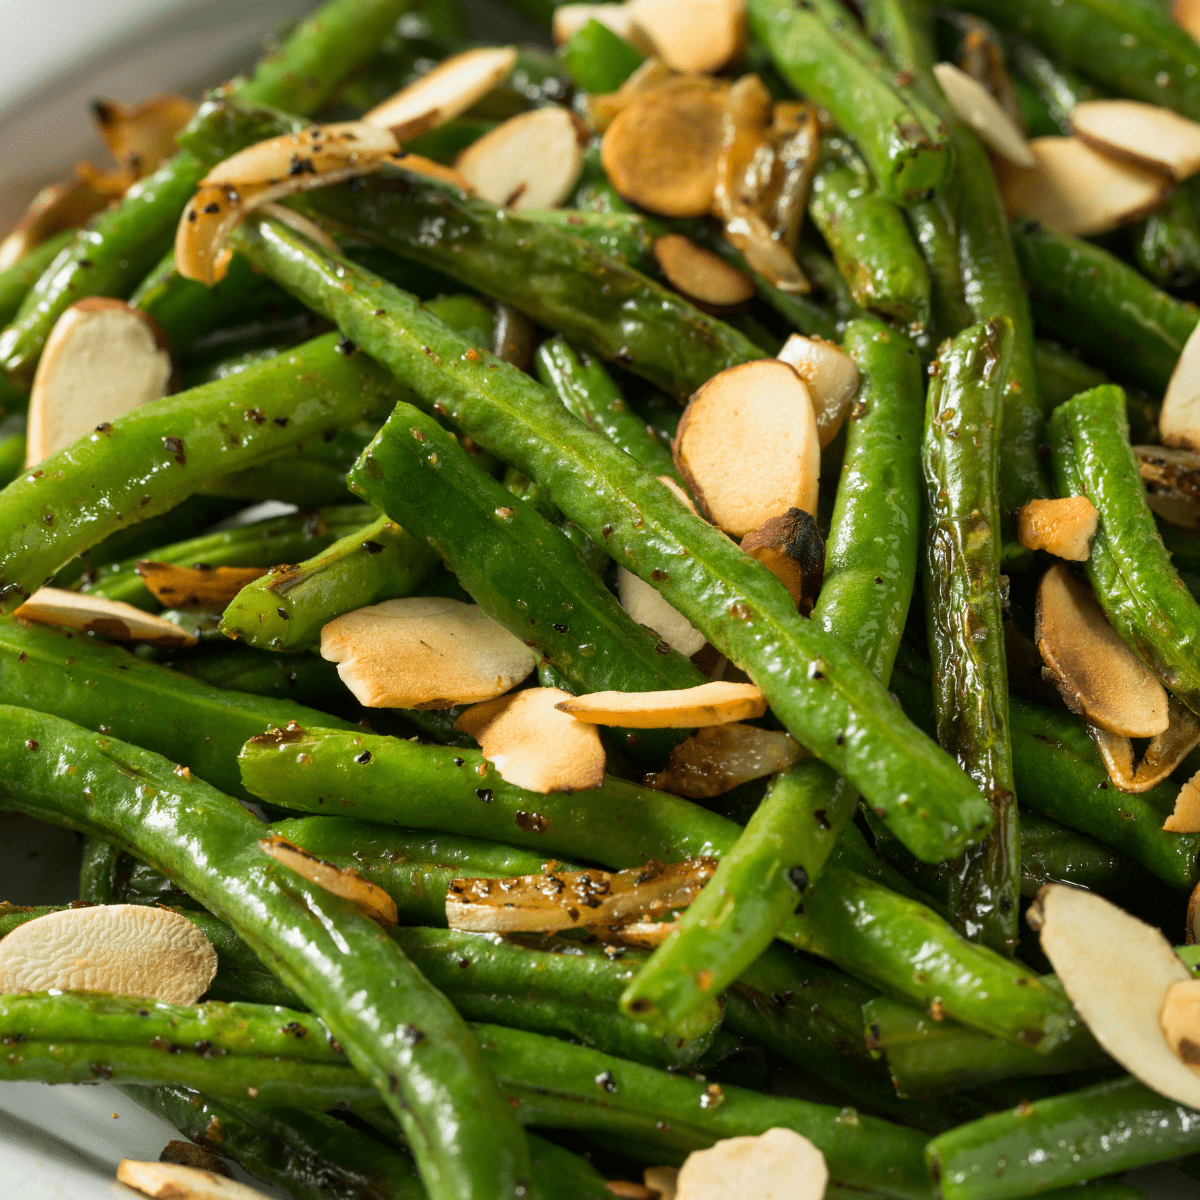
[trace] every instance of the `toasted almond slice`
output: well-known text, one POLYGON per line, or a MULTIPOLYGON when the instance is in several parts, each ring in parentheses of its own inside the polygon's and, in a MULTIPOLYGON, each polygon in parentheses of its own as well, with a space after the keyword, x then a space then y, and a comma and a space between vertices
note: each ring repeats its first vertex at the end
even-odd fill
POLYGON ((1171 14, 1177 25, 1188 33, 1196 40, 1200 42, 1200 0, 1171 0, 1170 8, 1171 14))
POLYGON ((635 693, 610 691, 577 696, 557 704, 561 710, 589 723, 634 728, 686 728, 719 725, 761 717, 767 709, 766 699, 754 684, 719 681, 679 690, 635 693))
POLYGON ((1193 978, 1186 981, 1175 982, 1168 987, 1160 1015, 1160 1025, 1167 1042, 1174 1054, 1200 1078, 1200 980, 1193 978))
POLYGON ((1094 892, 1055 883, 1042 888, 1030 910, 1030 924, 1040 929, 1041 944, 1075 1009, 1105 1051, 1145 1085, 1164 1096, 1190 1107, 1200 1107, 1200 1078, 1170 1049, 1159 1020, 1169 988, 1176 983, 1187 982, 1193 977, 1163 935, 1094 892))
POLYGON ((690 658, 706 645, 706 638, 651 585, 623 567, 618 567, 618 595, 622 606, 634 621, 650 629, 681 654, 690 658))
POLYGON ((1065 560, 1084 561, 1090 556, 1090 541, 1097 528, 1098 516, 1096 509, 1085 496, 1073 496, 1056 499, 1035 499, 1023 506, 1019 512, 1018 539, 1022 546, 1030 550, 1045 550, 1065 560))
POLYGON ((81 630, 114 640, 145 642, 166 647, 187 647, 197 644, 198 639, 185 631, 178 625, 123 602, 47 587, 36 590, 13 614, 34 623, 81 630))
POLYGON ((567 199, 578 180, 583 164, 580 142, 580 129, 571 113, 566 108, 551 105, 520 114, 504 122, 467 147, 457 158, 456 168, 480 196, 498 205, 517 209, 558 207, 567 199))
POLYGON ((810 615, 823 581, 825 557, 825 546, 812 515, 793 507, 785 513, 771 519, 742 539, 741 548, 752 557, 763 563, 784 585, 802 613, 810 615))
POLYGON ((363 706, 438 709, 491 699, 506 692, 527 677, 537 664, 537 654, 476 606, 451 599, 414 597, 392 600, 344 614, 322 628, 321 653, 326 660, 338 663, 339 675, 363 706))
POLYGON ((1127 737, 1153 737, 1169 728, 1168 695, 1155 674, 1112 628, 1089 586, 1074 579, 1065 565, 1056 563, 1044 575, 1038 589, 1035 637, 1044 661, 1054 675, 1067 706, 1106 732, 1127 737))
POLYGON ((712 1147, 689 1154, 678 1174, 676 1200, 726 1200, 733 1196, 758 1197, 783 1200, 823 1200, 829 1176, 823 1153, 810 1141, 789 1128, 775 1127, 756 1137, 744 1136, 719 1140, 712 1147))
POLYGON ((114 100, 96 100, 92 106, 98 127, 115 160, 130 170, 133 179, 145 178, 177 151, 175 137, 191 119, 197 108, 196 103, 182 96, 169 94, 152 97, 132 107, 127 107, 114 100))
POLYGON ((1099 99, 1081 102, 1071 109, 1069 117, 1073 133, 1102 153, 1140 165, 1180 181, 1200 171, 1200 124, 1164 107, 1130 99, 1099 99))
POLYGON ((269 1200, 261 1191, 210 1171, 165 1162, 143 1162, 123 1158, 117 1166, 117 1180, 138 1192, 158 1200, 269 1200))
POLYGON ((1159 432, 1164 445, 1200 451, 1200 323, 1198 323, 1185 344, 1173 372, 1164 396, 1159 416, 1159 432))
POLYGON ((604 1185, 606 1190, 621 1200, 659 1200, 659 1193, 641 1184, 626 1180, 607 1180, 604 1185))
POLYGON ((676 464, 705 516, 732 537, 744 537, 778 514, 794 507, 815 514, 820 466, 820 448, 814 408, 808 389, 793 367, 774 359, 761 359, 726 369, 705 383, 691 399, 680 422, 673 448, 676 464))
POLYGON ((749 303, 757 292, 752 278, 681 234, 668 234, 656 239, 653 250, 656 261, 670 285, 691 300, 712 309, 727 310, 749 303))
POLYGON ((822 449, 831 443, 841 428, 859 386, 860 378, 857 365, 852 357, 835 344, 820 337, 791 334, 777 357, 794 368, 808 388, 815 412, 819 443, 822 449))
POLYGON ((323 889, 352 902, 369 918, 386 926, 398 923, 398 911, 395 902, 382 888, 363 878, 353 868, 340 868, 333 864, 322 860, 276 835, 260 840, 259 847, 264 853, 323 889))
POLYGON ((1200 771, 1183 784, 1177 796, 1173 812, 1166 819, 1162 827, 1164 831, 1176 833, 1200 833, 1200 771))
POLYGON ((1155 513, 1173 524, 1190 529, 1200 528, 1200 455, 1194 451, 1174 447, 1152 446, 1134 446, 1133 451, 1138 461, 1140 475, 1146 486, 1147 503, 1155 513))
POLYGON ((942 62, 934 66, 933 71, 949 103, 959 117, 975 131, 988 148, 1019 167, 1032 168, 1037 164, 1022 131, 987 88, 952 63, 942 62))
POLYGON ((136 564, 136 570, 154 596, 167 608, 185 610, 198 609, 223 610, 244 587, 267 573, 267 568, 212 567, 198 566, 189 568, 173 564, 142 560, 136 564))
POLYGON ((1168 197, 1172 184, 1162 176, 1103 154, 1074 137, 1039 137, 1028 143, 1037 165, 1031 170, 1008 165, 998 171, 998 181, 1009 217, 1027 216, 1055 232, 1086 237, 1104 233, 1149 214, 1168 197))
POLYGON ((716 72, 737 54, 745 38, 745 13, 741 0, 630 0, 629 7, 636 25, 649 39, 658 55, 674 70, 695 74, 716 72))
POLYGON ((6 270, 33 248, 61 231, 81 225, 110 204, 111 196, 84 178, 74 178, 41 189, 35 196, 14 228, 0 243, 0 271, 6 270))
POLYGON ((174 367, 160 330, 147 315, 119 300, 91 296, 68 307, 54 325, 37 368, 30 398, 25 465, 32 466, 128 411, 166 396, 174 367))
POLYGON ((476 738, 486 759, 492 762, 505 782, 537 793, 570 792, 598 788, 603 784, 606 756, 597 729, 564 714, 555 707, 559 701, 570 698, 570 694, 558 688, 530 688, 472 706, 459 716, 454 728, 476 738))
POLYGON ((365 114, 362 120, 368 124, 387 129, 394 129, 429 114, 435 124, 442 124, 463 113, 501 82, 517 62, 517 49, 513 46, 473 49, 448 58, 421 77, 365 114))
POLYGON ((644 1169, 643 1176, 645 1185, 653 1189, 659 1193, 660 1200, 676 1200, 676 1194, 679 1172, 678 1168, 667 1166, 652 1166, 644 1169))
POLYGON ((456 879, 451 882, 446 899, 447 922, 451 929, 490 933, 541 932, 613 924, 640 916, 655 915, 689 905, 716 869, 716 859, 697 858, 666 866, 652 859, 646 865, 614 873, 598 870, 558 872, 501 879, 456 879))
POLYGON ((594 19, 646 55, 654 53, 653 44, 636 22, 632 5, 623 3, 579 3, 558 5, 554 11, 552 25, 552 36, 556 45, 562 45, 594 19))
POLYGON ((786 732, 766 730, 736 722, 702 729, 671 750, 665 769, 646 781, 648 786, 692 799, 706 799, 721 795, 742 784, 785 769, 797 761, 804 751, 786 732))
POLYGON ((679 86, 659 88, 635 100, 611 121, 601 146, 602 165, 616 190, 625 199, 656 214, 673 217, 696 217, 706 215, 712 204, 716 178, 717 157, 721 146, 721 121, 724 104, 722 90, 702 80, 684 80, 679 86))
POLYGON ((62 989, 150 997, 178 1005, 193 1005, 210 985, 217 971, 217 953, 202 931, 189 920, 166 908, 120 904, 71 908, 46 914, 18 927, 0 941, 0 993, 62 989))
POLYGON ((699 512, 691 498, 683 488, 671 476, 663 475, 656 478, 694 515, 699 516, 699 512))

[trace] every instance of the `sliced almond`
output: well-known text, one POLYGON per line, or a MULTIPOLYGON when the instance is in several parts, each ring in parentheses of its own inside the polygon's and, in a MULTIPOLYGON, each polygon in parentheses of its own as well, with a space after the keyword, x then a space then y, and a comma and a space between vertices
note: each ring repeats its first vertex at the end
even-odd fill
POLYGON ((718 681, 680 690, 632 693, 611 691, 577 696, 558 703, 560 710, 588 723, 635 728, 687 728, 719 725, 762 717, 768 705, 760 690, 752 684, 718 681))
POLYGON ((384 925, 395 925, 398 921, 398 911, 395 902, 382 888, 363 878, 352 868, 340 868, 333 864, 322 860, 276 835, 259 841, 259 848, 266 854, 328 892, 348 900, 357 906, 367 917, 384 925))
POLYGON ((661 1200, 676 1200, 676 1193, 678 1181, 679 1169, 674 1167, 666 1166, 652 1166, 644 1169, 643 1179, 646 1186, 658 1192, 661 1200))
POLYGON ((634 621, 650 629, 685 657, 691 657, 707 645, 707 639, 651 585, 623 567, 618 567, 618 595, 622 606, 634 621))
POLYGON ((83 178, 75 178, 40 189, 10 234, 0 242, 0 271, 6 270, 32 249, 61 231, 77 227, 108 206, 112 197, 83 178))
POLYGON ((793 738, 785 732, 766 730, 736 722, 702 729, 671 750, 665 770, 646 779, 646 786, 693 799, 706 799, 721 795, 742 784, 786 769, 801 758, 803 751, 793 738))
POLYGON ((99 130, 115 160, 128 169, 133 180, 141 179, 151 174, 177 151, 175 136, 189 123, 197 108, 196 103, 180 95, 158 95, 128 108, 115 100, 98 100, 93 103, 93 111, 99 130))
POLYGON ((1170 8, 1172 16, 1177 25, 1200 42, 1200 0, 1171 0, 1170 8))
POLYGON ((116 1177, 119 1182, 155 1200, 269 1200, 261 1191, 210 1171, 165 1162, 144 1162, 123 1158, 118 1165, 116 1177))
POLYGON ((1065 565, 1055 564, 1044 574, 1037 593, 1036 636, 1038 648, 1068 707, 1104 731, 1124 737, 1153 737, 1169 728, 1168 695, 1155 674, 1111 626, 1089 586, 1074 579, 1065 565))
POLYGON ((1165 392, 1159 416, 1159 431, 1162 442, 1167 446, 1180 447, 1200 453, 1200 323, 1198 323, 1183 348, 1165 392))
POLYGON ((1121 791, 1130 792, 1135 791, 1134 778, 1134 758, 1132 742, 1129 737, 1110 733, 1094 725, 1088 725, 1087 730, 1096 746, 1111 782, 1121 791))
POLYGON ((728 310, 742 306, 752 300, 756 293, 754 281, 743 272, 727 263, 717 255, 680 234, 667 234, 655 240, 653 248, 654 256, 668 283, 683 295, 707 308, 718 310, 728 310))
POLYGON ((566 108, 551 105, 520 114, 504 122, 467 147, 458 157, 455 167, 481 197, 504 207, 518 209, 559 207, 572 192, 582 170, 583 162, 580 141, 580 129, 571 113, 566 108))
POLYGON ((852 357, 835 344, 820 337, 792 333, 776 357, 794 367, 808 388, 815 412, 820 448, 824 448, 832 442, 840 430, 859 386, 860 378, 857 365, 852 357))
POLYGON ((166 908, 124 904, 71 908, 49 913, 19 926, 0 941, 0 993, 39 992, 54 989, 109 993, 156 998, 170 1004, 193 1005, 208 989, 217 971, 217 953, 196 924, 166 908))
POLYGON ((141 559, 135 569, 157 600, 167 608, 184 610, 203 609, 222 611, 243 588, 268 572, 268 568, 212 567, 203 566, 187 567, 141 559))
POLYGON ((1150 742, 1134 774, 1132 791, 1146 791, 1160 783, 1173 773, 1184 759, 1200 742, 1200 718, 1173 696, 1169 696, 1169 724, 1167 730, 1155 736, 1150 742))
POLYGON ((824 1197, 829 1177, 824 1155, 811 1141, 790 1129, 777 1126, 756 1137, 744 1136, 718 1140, 711 1148, 690 1153, 679 1172, 675 1200, 726 1200, 733 1196, 776 1198, 791 1200, 820 1200, 824 1197))
POLYGON ((198 640, 178 625, 123 602, 43 586, 35 592, 14 612, 15 616, 34 623, 80 630, 116 641, 137 641, 173 648, 194 646, 198 640))
POLYGON ((1174 447, 1152 446, 1135 446, 1133 451, 1139 465, 1139 473, 1146 487, 1147 504, 1156 514, 1173 524, 1189 529, 1200 529, 1200 455, 1194 451, 1174 447))
POLYGON ((147 315, 119 300, 92 296, 66 308, 52 329, 36 371, 30 399, 27 436, 26 465, 30 467, 132 409, 166 396, 174 367, 160 330, 147 315))
POLYGON ((446 899, 447 922, 451 929, 490 933, 541 932, 614 924, 639 917, 651 916, 689 905, 716 869, 716 859, 698 858, 666 866, 656 861, 616 873, 594 870, 558 872, 501 879, 457 879, 451 882, 446 899))
POLYGON ((485 758, 492 762, 505 782, 538 793, 571 792, 597 788, 603 785, 606 757, 597 729, 563 713, 555 707, 559 701, 570 698, 570 694, 558 688, 531 688, 473 706, 460 715, 453 728, 471 735, 479 744, 485 758))
POLYGON ((606 1190, 621 1200, 659 1200, 659 1193, 633 1181, 623 1180, 607 1180, 604 1185, 606 1190))
POLYGON ((691 399, 680 422, 673 448, 676 465, 706 516, 729 535, 740 539, 792 506, 815 514, 820 470, 820 447, 814 408, 809 391, 793 367, 774 359, 761 359, 726 369, 703 385, 691 399))
POLYGON ((450 57, 403 89, 366 113, 362 120, 368 124, 387 129, 395 129, 419 118, 430 117, 434 124, 442 124, 463 113, 501 82, 515 66, 518 54, 515 46, 472 49, 450 57))
POLYGON ((1099 99, 1081 102, 1071 109, 1069 116, 1073 134, 1104 154, 1137 164, 1181 181, 1200 171, 1200 124, 1164 107, 1130 99, 1099 99))
POLYGON ((1037 165, 1031 170, 1008 165, 998 170, 998 180, 1009 218, 1020 216, 1031 218, 1053 232, 1087 237, 1108 232, 1151 213, 1169 196, 1172 184, 1162 176, 1135 165, 1119 162, 1085 144, 1081 139, 1066 137, 1039 137, 1028 143, 1037 165))
POLYGON ((1192 975, 1163 935, 1094 892, 1058 884, 1042 887, 1030 912, 1030 923, 1040 930, 1041 945, 1075 1009, 1105 1051, 1143 1083, 1161 1095, 1193 1108, 1200 1107, 1200 1079, 1170 1048, 1159 1020, 1171 985, 1191 981, 1192 975))
POLYGON ((601 160, 610 181, 623 198, 654 213, 672 217, 696 217, 706 215, 713 202, 718 154, 722 140, 723 90, 703 80, 685 80, 676 87, 657 89, 631 103, 609 125, 601 146, 601 160))
POLYGON ((933 71, 950 105, 961 120, 972 128, 988 148, 1019 167, 1035 168, 1036 161, 1023 132, 988 89, 954 64, 942 61, 934 66, 933 71))
POLYGON ((632 5, 623 3, 578 3, 560 5, 555 8, 552 23, 552 36, 556 45, 563 45, 577 32, 586 26, 591 20, 595 20, 645 54, 654 53, 653 44, 636 22, 632 5))
POLYGON ((1200 771, 1183 784, 1177 796, 1173 812, 1166 819, 1162 827, 1164 831, 1176 833, 1200 833, 1200 771))
POLYGON ((1194 978, 1174 983, 1168 987, 1160 1015, 1160 1025, 1167 1042, 1174 1054, 1200 1077, 1200 980, 1194 978))
POLYGON ((1098 514, 1091 502, 1083 495, 1056 499, 1034 499, 1020 509, 1018 523, 1018 541, 1028 550, 1045 550, 1067 561, 1086 561, 1090 554, 1090 541, 1098 526, 1098 514))
POLYGON ((629 5, 635 24, 649 39, 657 53, 672 69, 689 74, 714 73, 729 62, 740 50, 745 36, 745 12, 741 0, 631 0, 629 5))
POLYGON ((451 599, 414 597, 392 600, 344 614, 321 629, 321 657, 337 663, 339 676, 363 706, 438 709, 491 699, 510 690, 530 674, 539 661, 535 652, 474 605, 451 599))
POLYGON ((823 581, 825 557, 825 546, 812 515, 794 507, 785 513, 771 519, 742 539, 741 548, 752 557, 761 562, 783 583, 800 611, 810 616, 823 581))

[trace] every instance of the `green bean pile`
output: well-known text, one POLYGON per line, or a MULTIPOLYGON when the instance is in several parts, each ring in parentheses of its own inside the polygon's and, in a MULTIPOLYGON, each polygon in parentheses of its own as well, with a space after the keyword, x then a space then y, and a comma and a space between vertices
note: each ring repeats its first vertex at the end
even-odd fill
MULTIPOLYGON (((943 85, 953 59, 1031 139, 1070 137, 1080 102, 1136 100, 1200 121, 1200 46, 1158 0, 856 0, 702 0, 742 23, 724 62, 664 67, 648 0, 581 13, 544 0, 503 0, 528 33, 492 80, 453 112, 378 124, 384 157, 302 185, 345 121, 362 138, 376 108, 451 57, 482 49, 456 0, 329 0, 240 78, 207 93, 160 163, 92 215, 43 229, 0 277, 0 809, 77 831, 83 844, 78 907, 131 905, 175 915, 213 947, 216 974, 194 1005, 109 991, 0 989, 0 1081, 113 1082, 205 1149, 298 1198, 490 1200, 664 1196, 661 1168, 679 1168, 679 1200, 703 1200, 702 1153, 727 1140, 790 1130, 824 1156, 830 1198, 1125 1200, 1142 1194, 1122 1173, 1168 1161, 1200 1180, 1200 1113, 1151 1089, 1056 974, 1026 913, 1043 889, 1065 884, 1105 896, 1178 944, 1196 940, 1187 896, 1200 886, 1200 820, 1184 815, 1200 756, 1200 454, 1158 412, 1200 318, 1200 176, 1179 179, 1151 206, 1083 238, 1005 208, 1011 173, 943 85), (619 697, 609 725, 589 725, 553 708, 531 754, 551 756, 558 728, 595 731, 596 787, 540 788, 464 720, 466 693, 366 700, 332 633, 396 604, 397 613, 470 607, 533 664, 511 699, 619 697), (821 440, 817 501, 735 542, 690 451, 704 402, 781 356, 818 393, 789 350, 791 336, 857 375, 821 440), (37 452, 39 396, 69 322, 101 303, 137 317, 170 355, 171 393, 113 415, 47 456, 37 452), (626 925, 447 928, 464 883, 537 876, 547 896, 565 875, 681 865, 711 874, 692 900, 626 925), (613 161, 618 125, 649 95, 720 106, 712 208, 639 203, 613 161), (1053 567, 1089 599, 1091 618, 1171 715, 1152 735, 1112 729, 1062 662, 1045 593, 1053 567), (554 204, 494 203, 466 172, 487 140, 534 116, 571 123, 575 171, 554 204), (802 203, 766 249, 727 183, 745 98, 758 97, 802 203), (755 689, 765 715, 726 725, 641 720, 637 703, 706 686, 755 689), (259 208, 256 178, 213 184, 269 142, 314 147, 259 208), (773 767, 688 770, 711 738, 738 736, 785 753, 773 767), (1080 554, 1029 534, 1039 515, 1081 501, 1093 516, 1080 554), (240 215, 222 227, 208 287, 189 255, 222 203, 240 215), (667 256, 682 245, 733 298, 683 284, 667 256), (95 620, 39 616, 40 588, 58 589, 95 620), (645 615, 653 610, 703 645, 694 653, 645 615)), ((13 895, 0 908, 0 976, 23 927, 73 913, 13 895)), ((736 466, 747 481, 787 467, 765 437, 736 466)), ((647 161, 693 150, 677 127, 674 142, 646 141, 647 161)))

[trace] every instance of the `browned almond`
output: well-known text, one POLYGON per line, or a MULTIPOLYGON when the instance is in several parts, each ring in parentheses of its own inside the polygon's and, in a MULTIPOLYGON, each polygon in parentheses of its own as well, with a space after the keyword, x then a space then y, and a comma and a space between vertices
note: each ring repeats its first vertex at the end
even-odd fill
POLYGON ((663 771, 648 778, 645 785, 692 799, 706 799, 721 795, 742 784, 786 769, 801 757, 803 750, 789 734, 735 722, 701 729, 672 750, 663 771))
POLYGON ((652 1166, 644 1169, 643 1178, 645 1185, 657 1191, 662 1200, 675 1200, 679 1170, 675 1167, 665 1166, 652 1166))
POLYGON ((791 334, 777 357, 794 368, 808 387, 816 418, 819 443, 822 449, 831 443, 841 428, 859 386, 860 376, 854 359, 839 347, 821 337, 791 334))
POLYGON ((1094 725, 1088 724, 1087 729, 1096 746, 1111 782, 1122 792, 1131 792, 1135 791, 1134 776, 1134 758, 1132 742, 1129 737, 1108 732, 1094 725))
POLYGON ((142 559, 136 566, 136 570, 156 599, 167 608, 223 610, 245 586, 269 572, 267 568, 213 567, 202 566, 188 567, 142 559))
POLYGON ((182 96, 169 94, 152 97, 130 108, 110 99, 94 101, 92 108, 99 130, 115 160, 128 169, 134 181, 152 174, 168 158, 177 152, 175 137, 191 119, 197 108, 196 103, 182 96))
POLYGON ((139 905, 114 904, 65 909, 47 914, 17 927, 0 941, 0 994, 54 989, 104 992, 155 998, 171 1004, 193 1005, 207 990, 217 971, 217 953, 202 931, 190 921, 169 909, 139 905))
POLYGON ((166 1162, 144 1162, 123 1158, 118 1165, 116 1178, 119 1182, 154 1200, 269 1200, 263 1192, 210 1171, 166 1162))
POLYGON ((687 728, 716 725, 758 718, 766 712, 767 703, 759 689, 752 684, 719 681, 673 691, 629 693, 612 691, 587 694, 559 702, 560 710, 588 723, 635 728, 687 728))
POLYGON ((164 398, 169 388, 174 365, 158 326, 141 311, 115 299, 92 297, 77 302, 63 312, 50 333, 36 372, 30 397, 25 465, 32 466, 88 434, 102 437, 105 425, 133 408, 164 398))
POLYGON ((745 13, 741 0, 631 0, 629 6, 635 24, 651 42, 659 56, 673 69, 685 73, 712 73, 720 69, 739 52, 745 37, 745 13))
POLYGON ((755 284, 751 278, 716 255, 682 235, 668 234, 656 239, 653 250, 657 262, 668 282, 673 288, 700 305, 717 310, 730 310, 746 304, 756 295, 755 284))
POLYGON ((793 367, 776 359, 762 359, 727 369, 705 383, 694 395, 681 418, 673 448, 675 462, 705 516, 730 536, 741 538, 792 506, 815 514, 820 466, 820 447, 813 404, 807 387, 793 367))
POLYGON ((757 1136, 741 1136, 719 1140, 709 1148, 689 1154, 678 1174, 676 1200, 728 1200, 732 1196, 761 1197, 787 1196, 789 1200, 823 1200, 829 1176, 823 1153, 808 1139, 788 1128, 774 1127, 757 1136), (786 1179, 786 1194, 780 1186, 786 1179))
POLYGON ((632 5, 625 3, 578 3, 560 5, 555 8, 552 23, 552 38, 557 45, 562 45, 591 20, 595 20, 628 42, 644 54, 654 54, 653 44, 637 23, 632 5))
POLYGON ((1200 771, 1182 785, 1176 799, 1173 812, 1165 820, 1163 826, 1164 831, 1176 833, 1200 833, 1200 771))
POLYGON ((1134 774, 1132 791, 1146 791, 1163 781, 1175 771, 1183 760, 1200 742, 1200 718, 1173 696, 1169 696, 1169 724, 1168 729, 1152 738, 1134 774))
POLYGON ((603 783, 606 757, 597 728, 574 719, 556 708, 559 701, 570 698, 570 694, 558 688, 530 688, 472 706, 459 716, 454 727, 476 739, 485 758, 494 764, 504 781, 538 793, 573 792, 601 787, 603 783))
POLYGON ((1071 109, 1069 117, 1074 134, 1104 154, 1145 167, 1180 181, 1200 171, 1200 123, 1188 119, 1167 108, 1125 98, 1082 101, 1071 109))
POLYGON ((1018 524, 1018 541, 1028 550, 1045 550, 1065 560, 1084 561, 1090 556, 1090 541, 1097 528, 1098 516, 1096 509, 1085 496, 1073 496, 1056 499, 1034 499, 1020 509, 1018 524))
POLYGON ((1040 889, 1029 922, 1040 930, 1041 945, 1077 1012, 1104 1050, 1140 1081, 1163 1096, 1192 1107, 1200 1107, 1200 1079, 1175 1052, 1163 1031, 1162 1016, 1171 986, 1191 982, 1191 974, 1161 932, 1134 917, 1094 892, 1056 883, 1040 889))
POLYGON ((1159 433, 1164 445, 1200 451, 1200 323, 1185 344, 1167 387, 1159 416, 1159 433))
POLYGON ((1139 465, 1139 473, 1146 487, 1147 503, 1156 514, 1171 523, 1187 529, 1200 529, 1200 455, 1194 451, 1175 447, 1153 446, 1135 446, 1133 450, 1139 465))
POLYGON ((623 198, 658 215, 677 217, 705 216, 712 204, 716 177, 717 156, 721 145, 721 121, 724 104, 721 89, 703 80, 688 80, 675 87, 657 89, 638 98, 615 117, 604 135, 601 151, 602 163, 611 183, 623 198))
POLYGON ((340 868, 334 864, 322 860, 275 834, 258 842, 261 851, 321 888, 352 902, 369 918, 385 925, 398 923, 398 911, 395 903, 387 893, 375 884, 362 878, 353 868, 340 868))
POLYGON ((568 109, 552 105, 520 114, 502 123, 462 151, 456 162, 456 168, 478 195, 498 205, 517 209, 558 207, 568 198, 579 177, 583 163, 580 142, 580 127, 568 109))
POLYGON ((82 630, 112 640, 145 642, 166 647, 187 647, 197 644, 198 639, 171 622, 122 602, 48 587, 40 588, 14 612, 15 616, 35 623, 82 630))
POLYGON ((41 189, 35 196, 15 227, 0 243, 0 271, 6 270, 36 246, 58 233, 81 225, 108 206, 112 197, 107 191, 82 178, 74 178, 41 189))
POLYGON ((1036 166, 1036 160, 1022 131, 989 90, 981 83, 952 63, 942 62, 933 66, 934 73, 947 99, 957 115, 972 128, 988 148, 1019 167, 1032 168, 1036 166))
POLYGON ((1173 185, 1161 175, 1102 154, 1076 137, 1039 137, 1028 143, 1038 165, 1028 170, 998 160, 998 180, 1009 217, 1030 217, 1054 232, 1087 237, 1104 233, 1149 214, 1167 198, 1173 185))
POLYGON ((785 513, 771 519, 742 539, 741 548, 752 557, 763 563, 785 586, 803 615, 810 615, 823 581, 825 546, 812 515, 793 507, 785 513))
POLYGON ((392 600, 344 614, 322 628, 321 656, 338 664, 339 675, 363 706, 438 709, 462 703, 475 703, 504 694, 529 675, 536 665, 538 655, 475 605, 449 599, 414 597, 392 600))
POLYGON ((1160 1025, 1168 1045, 1179 1060, 1200 1077, 1200 981, 1194 978, 1173 983, 1168 987, 1160 1014, 1160 1025))
POLYGON ((442 124, 464 112, 500 83, 511 70, 517 59, 517 49, 512 46, 473 49, 448 58, 409 85, 366 113, 363 118, 366 123, 385 129, 396 129, 428 114, 436 124, 442 124))
POLYGON ((1176 23, 1196 40, 1200 40, 1200 0, 1171 0, 1170 8, 1172 16, 1176 23))
POLYGON ((609 1180, 604 1183, 605 1189, 622 1200, 659 1200, 660 1193, 642 1184, 626 1180, 609 1180))
POLYGON ((457 879, 451 882, 446 899, 447 922, 452 929, 491 933, 540 932, 615 924, 631 919, 655 916, 690 904, 716 869, 716 859, 697 858, 666 866, 653 860, 642 866, 614 873, 598 870, 558 872, 501 879, 457 879))

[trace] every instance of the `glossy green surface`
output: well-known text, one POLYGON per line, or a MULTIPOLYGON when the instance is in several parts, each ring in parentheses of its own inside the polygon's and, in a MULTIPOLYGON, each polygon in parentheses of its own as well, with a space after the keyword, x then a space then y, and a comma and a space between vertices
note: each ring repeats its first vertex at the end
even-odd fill
POLYGON ((561 48, 560 55, 565 68, 578 87, 587 92, 596 93, 615 92, 641 64, 645 58, 624 39, 596 20, 591 20, 578 29, 561 48))
POLYGON ((0 602, 8 612, 76 555, 126 525, 170 509, 211 479, 231 471, 254 466, 310 441, 321 444, 327 432, 389 411, 398 389, 388 374, 365 356, 340 354, 338 334, 328 334, 232 377, 132 410, 55 454, 0 492, 0 602))
POLYGON ((1200 278, 1200 216, 1197 211, 1200 195, 1194 182, 1188 180, 1150 216, 1134 225, 1130 232, 1135 262, 1141 271, 1160 287, 1167 289, 1183 289, 1194 285, 1200 278))
POLYGON ((278 655, 245 647, 231 647, 228 651, 181 657, 170 664, 173 669, 217 688, 288 700, 300 704, 322 707, 343 704, 351 699, 337 672, 336 665, 311 654, 278 655))
POLYGON ((776 715, 799 740, 857 785, 917 856, 935 860, 950 856, 987 830, 991 812, 971 782, 942 751, 913 737, 880 683, 838 640, 799 616, 782 584, 709 525, 686 511, 666 488, 627 455, 573 417, 550 392, 516 370, 476 351, 430 316, 411 296, 344 262, 317 250, 272 222, 239 230, 239 242, 254 261, 316 308, 339 322, 345 333, 404 379, 419 397, 456 421, 475 441, 544 486, 563 513, 619 561, 654 586, 763 690, 776 715))
POLYGON ((8 324, 17 312, 27 293, 44 271, 63 249, 72 242, 77 230, 71 229, 59 233, 34 247, 0 274, 0 326, 8 324))
POLYGON ((518 1196, 529 1169, 525 1143, 469 1031, 447 1002, 357 906, 308 881, 258 849, 264 826, 236 802, 198 779, 181 777, 171 762, 145 750, 29 710, 5 707, 0 714, 0 781, 9 807, 123 844, 179 882, 196 899, 229 924, 325 1022, 351 1062, 382 1095, 410 1141, 431 1200, 518 1196))

